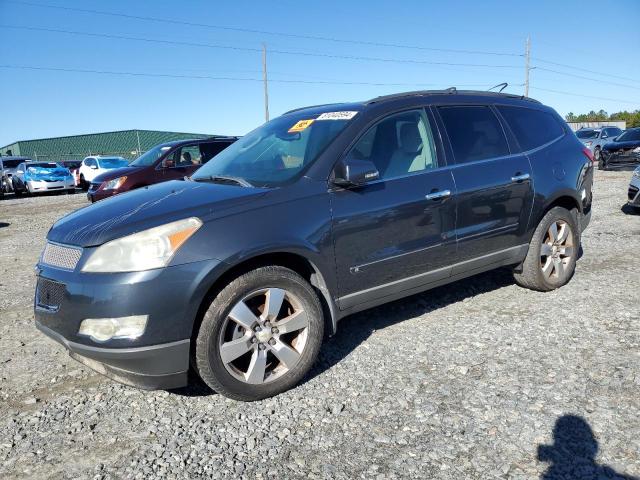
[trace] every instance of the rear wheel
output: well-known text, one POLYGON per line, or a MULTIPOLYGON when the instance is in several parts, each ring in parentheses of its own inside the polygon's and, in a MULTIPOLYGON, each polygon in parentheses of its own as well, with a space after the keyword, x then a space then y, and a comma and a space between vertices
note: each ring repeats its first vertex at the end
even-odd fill
POLYGON ((513 272, 516 283, 523 287, 540 291, 550 291, 566 284, 573 276, 580 244, 577 222, 573 214, 564 208, 560 207, 553 207, 541 220, 533 235, 526 258, 523 263, 521 272, 513 272))
POLYGON ((238 277, 228 284, 213 301, 206 312, 196 339, 195 363, 201 378, 215 391, 231 398, 246 401, 258 400, 278 394, 296 385, 310 369, 318 354, 323 336, 324 323, 321 305, 312 287, 299 275, 291 270, 275 265, 256 269, 238 277))
POLYGON ((89 187, 89 186, 84 177, 85 176, 81 174, 80 177, 80 187, 83 191, 87 191, 89 187))

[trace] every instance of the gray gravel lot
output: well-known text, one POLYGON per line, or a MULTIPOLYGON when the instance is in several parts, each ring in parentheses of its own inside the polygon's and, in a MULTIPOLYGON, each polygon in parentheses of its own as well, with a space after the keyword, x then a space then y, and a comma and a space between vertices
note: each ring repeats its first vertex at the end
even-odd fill
POLYGON ((203 476, 218 478, 440 478, 444 479, 537 478, 616 478, 615 474, 640 477, 640 288, 640 216, 623 209, 630 172, 597 172, 593 222, 583 237, 584 254, 569 285, 552 293, 537 293, 516 287, 507 270, 492 272, 349 317, 342 322, 337 335, 324 344, 318 364, 304 384, 275 398, 249 404, 230 401, 198 385, 176 392, 145 392, 111 382, 70 359, 61 347, 35 331, 31 304, 35 281, 33 269, 52 221, 87 203, 83 195, 0 200, 0 478, 181 478, 203 476))

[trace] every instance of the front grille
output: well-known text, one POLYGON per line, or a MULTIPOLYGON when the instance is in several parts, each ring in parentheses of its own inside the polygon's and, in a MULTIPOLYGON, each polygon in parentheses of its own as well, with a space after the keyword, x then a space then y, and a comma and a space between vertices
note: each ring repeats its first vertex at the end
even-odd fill
POLYGON ((43 278, 39 278, 36 289, 36 303, 38 307, 53 311, 58 311, 64 298, 65 289, 65 285, 43 278))
POLYGON ((67 247, 50 243, 47 243, 42 256, 42 263, 51 266, 69 270, 74 270, 82 254, 82 250, 78 248, 67 247))
POLYGON ((628 192, 628 200, 634 200, 635 196, 638 194, 639 188, 638 188, 634 186, 630 186, 628 192))

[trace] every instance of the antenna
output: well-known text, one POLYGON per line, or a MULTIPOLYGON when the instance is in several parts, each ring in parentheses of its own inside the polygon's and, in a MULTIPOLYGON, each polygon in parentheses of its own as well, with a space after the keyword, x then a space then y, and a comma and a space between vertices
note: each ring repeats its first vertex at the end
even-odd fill
POLYGON ((498 87, 501 87, 498 93, 501 93, 508 85, 507 81, 502 83, 498 84, 488 89, 487 91, 490 91, 498 87))

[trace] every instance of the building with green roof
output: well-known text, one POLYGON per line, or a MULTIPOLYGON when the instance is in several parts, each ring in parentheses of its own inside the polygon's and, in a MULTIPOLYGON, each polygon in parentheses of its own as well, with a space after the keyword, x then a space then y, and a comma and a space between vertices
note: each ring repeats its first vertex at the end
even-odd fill
POLYGON ((194 138, 205 138, 212 135, 191 133, 144 130, 124 130, 119 131, 59 137, 18 141, 0 148, 0 155, 5 156, 9 155, 26 156, 36 160, 56 161, 71 160, 80 160, 90 155, 104 155, 121 156, 128 159, 132 159, 156 145, 164 142, 194 138))

